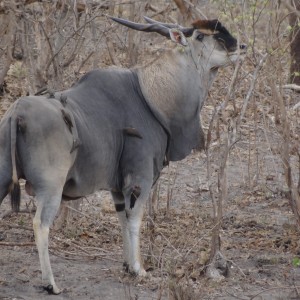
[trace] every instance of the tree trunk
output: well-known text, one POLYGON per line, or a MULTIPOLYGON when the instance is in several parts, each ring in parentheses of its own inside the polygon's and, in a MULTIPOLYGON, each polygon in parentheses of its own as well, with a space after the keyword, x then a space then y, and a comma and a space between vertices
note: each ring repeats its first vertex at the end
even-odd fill
MULTIPOLYGON (((140 32, 135 31, 133 30, 129 30, 128 33, 128 51, 127 55, 128 59, 128 66, 131 67, 136 65, 138 61, 138 54, 140 43, 140 32)), ((135 21, 135 15, 142 15, 142 11, 141 4, 137 4, 133 2, 133 3, 130 4, 130 10, 129 8, 130 15, 129 19, 132 21, 135 21)))
MULTIPOLYGON (((290 35, 291 41, 291 55, 290 76, 290 83, 294 83, 295 84, 300 85, 300 20, 299 16, 295 13, 291 13, 289 21, 292 28, 292 30, 290 35)), ((296 8, 299 13, 300 13, 300 0, 291 0, 291 5, 296 8)))
POLYGON ((15 2, 11 0, 9 9, 7 14, 3 15, 0 22, 1 26, 1 37, 2 39, 1 44, 1 48, 4 49, 4 54, 2 58, 1 56, 2 65, 0 68, 0 95, 3 95, 4 91, 4 80, 11 65, 13 61, 13 50, 16 31, 17 28, 16 23, 16 16, 14 12, 15 2))
MULTIPOLYGON (((187 26, 191 25, 193 18, 191 7, 182 0, 174 0, 175 3, 179 10, 178 21, 180 24, 187 26)), ((194 0, 190 1, 193 5, 192 1, 194 0)))

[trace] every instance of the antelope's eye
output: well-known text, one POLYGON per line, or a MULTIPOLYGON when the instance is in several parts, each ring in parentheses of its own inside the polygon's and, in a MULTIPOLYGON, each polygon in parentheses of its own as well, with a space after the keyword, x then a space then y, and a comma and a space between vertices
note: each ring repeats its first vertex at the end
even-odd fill
POLYGON ((204 37, 204 34, 200 32, 199 32, 196 37, 196 38, 198 41, 202 41, 204 37))

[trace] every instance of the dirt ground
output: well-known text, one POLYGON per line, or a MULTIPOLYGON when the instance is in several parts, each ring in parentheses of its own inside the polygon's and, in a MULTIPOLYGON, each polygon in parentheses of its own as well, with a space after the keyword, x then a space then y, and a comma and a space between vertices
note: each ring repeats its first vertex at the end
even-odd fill
MULTIPOLYGON (((4 214, 9 210, 8 199, 1 208, 1 242, 7 242, 6 246, 1 245, 0 266, 0 299, 175 299, 299 299, 300 269, 293 266, 292 261, 299 254, 299 232, 296 228, 295 221, 287 201, 282 195, 270 192, 272 184, 259 185, 253 190, 245 185, 242 174, 245 166, 241 161, 237 166, 235 159, 231 158, 229 165, 229 199, 225 206, 225 213, 222 231, 222 245, 223 253, 231 264, 230 276, 219 282, 212 281, 203 276, 203 269, 208 253, 212 225, 211 215, 212 205, 205 187, 205 168, 202 154, 194 153, 184 160, 165 169, 160 180, 160 191, 154 223, 153 232, 149 228, 149 214, 145 219, 142 236, 142 251, 149 277, 144 279, 133 278, 122 271, 121 242, 120 231, 114 209, 106 192, 100 192, 85 199, 79 209, 62 229, 51 231, 50 252, 53 270, 58 285, 65 290, 58 296, 51 296, 41 289, 41 276, 36 248, 33 243, 33 233, 31 226, 33 214, 26 212, 15 215, 4 214), (172 190, 172 196, 168 210, 166 203, 168 188, 172 190)), ((23 210, 29 211, 33 208, 29 198, 24 193, 23 210)))
MULTIPOLYGON (((99 192, 84 199, 78 209, 68 218, 68 222, 61 229, 53 228, 50 232, 50 256, 57 285, 64 290, 60 296, 51 296, 41 289, 41 275, 37 251, 34 242, 32 226, 34 202, 23 190, 22 197, 22 212, 17 215, 10 213, 9 199, 5 199, 1 207, 0 220, 0 299, 10 300, 15 299, 99 299, 103 300, 120 299, 167 299, 184 300, 207 299, 276 299, 300 299, 300 269, 296 263, 300 255, 299 234, 293 214, 284 193, 284 175, 277 147, 280 143, 272 132, 273 128, 258 120, 255 124, 249 119, 246 129, 242 130, 240 139, 230 153, 228 164, 228 200, 224 205, 224 215, 221 234, 222 252, 231 265, 229 276, 220 281, 209 280, 205 275, 205 267, 209 256, 211 235, 213 226, 212 213, 212 203, 207 183, 206 166, 207 156, 203 153, 193 153, 184 160, 174 163, 164 169, 158 183, 154 213, 149 215, 147 208, 142 231, 142 253, 149 276, 144 279, 134 278, 122 271, 122 244, 119 224, 109 194, 105 192, 99 192), (252 142, 255 134, 256 143, 252 142)), ((203 126, 206 132, 212 112, 211 98, 219 98, 217 93, 226 83, 222 76, 215 84, 211 96, 202 112, 203 126)), ((212 186, 217 187, 218 160, 219 150, 217 143, 212 142, 210 155, 212 164, 212 186)), ((289 95, 292 106, 299 101, 299 95, 294 93, 289 95)), ((10 103, 2 101, 2 114, 10 103)), ((291 156, 292 164, 297 167, 296 156, 291 156)), ((232 112, 229 106, 228 113, 232 112)))

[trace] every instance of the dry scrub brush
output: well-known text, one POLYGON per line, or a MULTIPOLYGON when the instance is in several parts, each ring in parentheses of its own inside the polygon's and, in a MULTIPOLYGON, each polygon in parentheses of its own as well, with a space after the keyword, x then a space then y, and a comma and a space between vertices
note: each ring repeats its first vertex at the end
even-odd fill
MULTIPOLYGON (((233 185, 234 180, 233 176, 228 183, 227 173, 233 172, 228 169, 228 162, 232 160, 232 156, 237 157, 247 162, 246 166, 241 165, 244 170, 243 176, 244 188, 250 191, 258 188, 267 189, 276 197, 283 193, 289 201, 297 223, 300 225, 300 176, 300 144, 299 135, 300 131, 299 116, 300 111, 298 107, 299 96, 295 91, 300 87, 287 85, 289 77, 290 53, 290 27, 288 22, 289 10, 278 1, 254 1, 215 1, 222 10, 219 15, 224 24, 231 24, 231 30, 239 37, 239 41, 247 42, 249 50, 246 60, 229 71, 227 70, 221 72, 212 90, 210 100, 202 113, 207 128, 207 146, 206 153, 208 186, 213 204, 213 223, 211 231, 212 238, 210 258, 201 269, 207 267, 207 274, 211 277, 218 280, 227 273, 229 267, 223 259, 221 265, 219 258, 222 251, 220 231, 228 199, 228 187, 233 185)), ((177 293, 172 284, 173 294, 177 293)))
MULTIPOLYGON (((285 117, 286 106, 292 104, 283 102, 284 97, 289 97, 289 101, 295 104, 297 96, 290 92, 285 95, 274 95, 283 85, 287 83, 289 67, 289 37, 287 17, 289 12, 276 1, 243 1, 239 3, 232 1, 216 1, 222 9, 219 16, 226 25, 230 24, 240 41, 246 41, 249 47, 248 58, 229 71, 222 71, 211 94, 209 106, 212 108, 209 115, 205 116, 207 135, 207 174, 208 186, 213 204, 212 248, 208 268, 211 277, 222 279, 222 276, 214 275, 210 268, 215 264, 215 257, 221 249, 220 236, 220 230, 228 196, 227 164, 230 156, 237 154, 246 158, 247 164, 243 178, 244 185, 251 189, 271 183, 268 187, 274 193, 282 191, 282 187, 287 184, 289 198, 293 197, 297 200, 297 190, 293 178, 299 178, 299 166, 288 163, 299 150, 299 125, 297 125, 297 111, 291 115, 291 119, 285 117), (279 112, 284 128, 288 128, 289 139, 287 139, 287 129, 280 131, 278 125, 279 112), (291 139, 297 146, 290 147, 291 139), (278 148, 280 144, 284 145, 283 151, 278 148), (282 172, 287 173, 285 182, 282 172), (215 162, 213 167, 211 161, 215 162)), ((184 263, 176 257, 175 262, 170 270, 169 276, 177 278, 184 274, 184 263)), ((221 275, 227 273, 228 265, 225 264, 225 271, 214 265, 221 275)), ((151 236, 155 229, 155 223, 151 218, 151 236)), ((159 255, 152 253, 154 257, 159 257, 158 261, 162 260, 159 255)), ((153 243, 155 239, 152 235, 149 243, 153 243)), ((155 245, 151 245, 151 250, 155 249, 155 245)), ((203 271, 205 264, 199 269, 203 271)), ((292 207, 295 212, 294 203, 292 207)), ((176 250, 177 248, 171 245, 176 250)))
MULTIPOLYGON (((207 148, 208 174, 208 182, 218 182, 218 185, 210 184, 210 188, 214 211, 216 229, 220 228, 224 211, 223 204, 227 199, 228 184, 226 179, 227 161, 230 154, 235 154, 245 143, 248 148, 248 163, 245 183, 252 189, 257 185, 268 184, 268 180, 273 181, 271 188, 274 193, 284 191, 289 200, 297 222, 300 226, 300 213, 299 153, 300 149, 299 138, 299 109, 293 109, 300 98, 292 91, 282 89, 288 87, 290 56, 290 46, 288 17, 290 13, 284 5, 280 5, 280 1, 273 1, 242 1, 238 3, 231 1, 217 1, 222 9, 220 17, 226 24, 231 22, 236 34, 248 43, 248 53, 247 58, 242 66, 237 65, 229 86, 220 79, 216 84, 220 90, 224 91, 222 95, 212 92, 212 101, 214 101, 214 112, 208 126, 208 142, 214 144, 217 150, 215 154, 207 148), (218 159, 217 179, 211 180, 210 176, 215 173, 210 168, 210 161, 218 159), (213 186, 217 187, 217 191, 213 191, 213 186)), ((213 239, 213 253, 220 249, 219 232, 213 239)))
MULTIPOLYGON (((152 271, 162 289, 167 286, 174 299, 195 299, 209 287, 201 284, 207 267, 216 267, 216 254, 222 251, 222 224, 227 213, 227 205, 232 197, 243 190, 251 191, 266 188, 275 197, 283 192, 289 200, 297 222, 300 226, 300 169, 299 165, 300 153, 299 94, 287 87, 289 75, 290 47, 288 16, 290 12, 280 1, 272 0, 260 1, 254 0, 240 1, 216 0, 205 8, 195 5, 199 13, 218 17, 240 41, 248 44, 247 58, 236 66, 220 72, 202 112, 202 118, 207 135, 206 155, 200 154, 207 162, 207 189, 212 200, 212 215, 203 212, 202 207, 205 193, 201 194, 203 187, 199 187, 201 201, 187 202, 191 210, 177 210, 172 203, 178 171, 177 164, 171 164, 167 184, 159 182, 154 190, 143 235, 144 253, 147 268, 152 271), (238 163, 241 171, 237 176, 230 168, 238 163)), ((128 66, 137 61, 146 61, 168 46, 152 34, 146 39, 127 35, 128 30, 111 25, 102 15, 101 9, 88 9, 79 16, 72 8, 55 10, 51 3, 37 3, 35 7, 20 8, 24 15, 18 28, 25 58, 23 63, 27 73, 29 92, 33 93, 45 84, 53 88, 60 88, 72 82, 84 71, 95 67, 113 64, 128 66), (133 41, 140 41, 135 49, 133 41), (46 11, 40 8, 46 4, 46 11)), ((83 254, 89 257, 96 257, 96 251, 106 248, 101 255, 109 256, 106 241, 121 243, 116 216, 110 215, 107 227, 85 217, 74 223, 74 228, 89 226, 83 231, 70 233, 80 244, 68 244, 69 255, 83 254)), ((117 4, 110 12, 139 21, 141 12, 145 11, 163 21, 176 18, 175 5, 162 1, 157 1, 164 6, 160 11, 153 2, 147 7, 136 3, 137 11, 127 6, 122 11, 117 4)), ((222 280, 229 267, 225 261, 225 268, 216 278, 222 280)), ((117 253, 117 260, 121 258, 121 253, 117 253)))

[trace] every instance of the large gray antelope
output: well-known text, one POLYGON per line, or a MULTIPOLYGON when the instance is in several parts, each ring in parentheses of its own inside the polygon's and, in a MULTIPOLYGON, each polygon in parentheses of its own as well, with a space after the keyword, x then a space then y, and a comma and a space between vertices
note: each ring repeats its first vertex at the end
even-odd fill
POLYGON ((219 68, 236 62, 239 56, 245 52, 246 46, 242 45, 238 46, 237 41, 218 20, 199 20, 194 22, 189 29, 175 24, 161 23, 145 17, 147 24, 139 24, 116 18, 111 18, 116 22, 136 30, 148 32, 156 32, 175 42, 176 46, 171 50, 167 50, 157 59, 145 66, 131 69, 98 69, 87 73, 70 89, 47 96, 27 96, 16 100, 3 117, 0 124, 0 203, 9 192, 13 210, 19 210, 20 194, 19 178, 26 179, 25 190, 36 197, 37 209, 33 222, 34 233, 41 266, 43 284, 48 293, 59 294, 60 290, 55 283, 49 259, 48 246, 49 229, 62 201, 76 199, 102 189, 111 191, 122 230, 124 262, 128 270, 138 275, 145 275, 140 256, 140 229, 143 213, 143 208, 153 185, 166 163, 183 159, 194 149, 200 149, 204 144, 204 137, 201 127, 199 114, 219 68))

